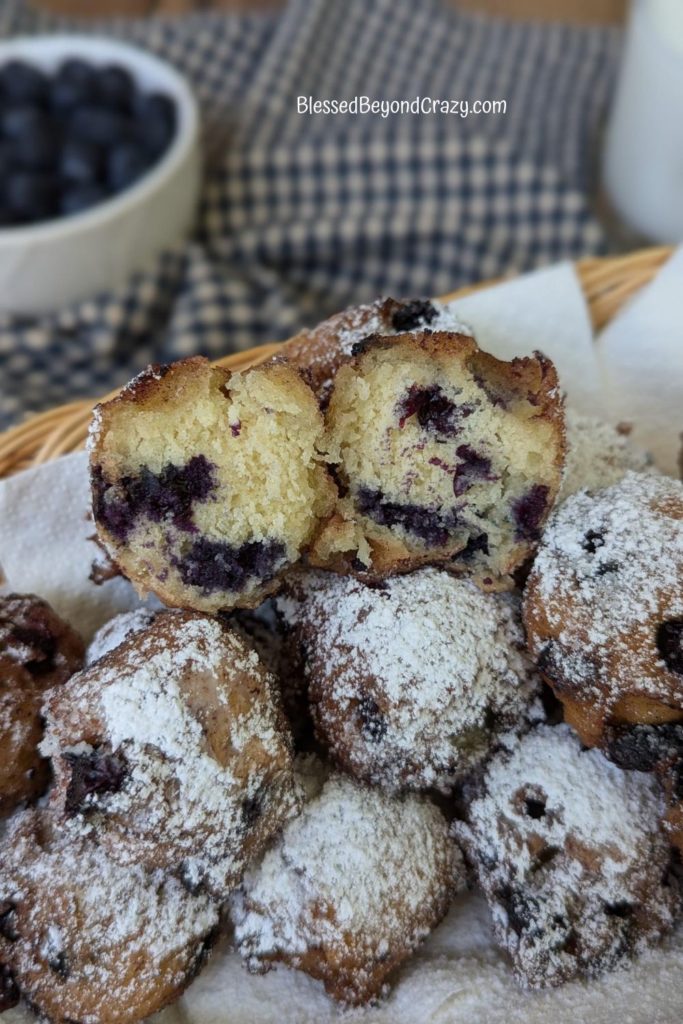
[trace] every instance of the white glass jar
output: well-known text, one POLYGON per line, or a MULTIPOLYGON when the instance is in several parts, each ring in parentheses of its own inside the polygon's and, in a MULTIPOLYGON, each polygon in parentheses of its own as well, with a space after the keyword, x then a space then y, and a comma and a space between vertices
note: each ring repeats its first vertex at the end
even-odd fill
POLYGON ((683 241, 683 0, 632 0, 621 68, 606 136, 603 167, 603 182, 611 205, 629 228, 655 241, 674 243, 683 241))

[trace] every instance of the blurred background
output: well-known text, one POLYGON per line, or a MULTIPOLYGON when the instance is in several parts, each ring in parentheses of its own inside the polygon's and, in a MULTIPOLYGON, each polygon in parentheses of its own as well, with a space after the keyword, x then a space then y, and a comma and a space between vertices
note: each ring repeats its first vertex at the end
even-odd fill
MULTIPOLYGON (((624 16, 627 0, 531 0, 461 0, 460 4, 450 0, 451 5, 484 13, 519 18, 550 18, 572 20, 580 22, 616 22, 624 16)), ((231 11, 283 6, 278 0, 95 0, 44 0, 41 6, 61 13, 77 15, 92 14, 95 8, 100 15, 113 14, 141 16, 163 12, 177 14, 199 9, 204 10, 211 8, 231 11)))
MULTIPOLYGON (((176 109, 166 138, 158 135, 163 115, 142 102, 155 84, 137 82, 124 110, 127 136, 106 137, 123 124, 116 76, 77 102, 89 109, 59 114, 59 145, 54 142, 52 76, 27 115, 23 80, 8 74, 0 88, 6 138, 0 134, 0 175, 12 195, 42 195, 49 229, 9 222, 0 231, 0 426, 77 397, 95 397, 120 384, 150 361, 167 361, 200 351, 212 357, 281 339, 345 306, 381 295, 424 296, 558 262, 623 250, 646 240, 672 240, 638 192, 643 148, 640 124, 680 118, 683 39, 668 83, 656 82, 663 108, 656 117, 646 73, 634 57, 633 28, 625 30, 628 14, 656 14, 662 45, 669 47, 666 19, 681 0, 676 0, 480 0, 41 0, 0 0, 0 48, 20 38, 78 32, 73 57, 98 64, 94 39, 117 40, 143 48, 180 72, 198 102, 202 170, 196 203, 186 224, 179 193, 154 196, 161 178, 170 176, 185 122, 176 109), (459 112, 311 113, 306 103, 361 97, 376 101, 458 100, 459 112), (60 167, 17 168, 13 131, 20 120, 44 136, 19 140, 32 157, 49 149, 60 167), (82 254, 108 285, 86 294, 90 274, 78 269, 82 254), (133 229, 117 235, 117 212, 128 206, 133 229), (630 95, 621 80, 635 77, 636 93, 630 95), (82 176, 64 181, 67 143, 70 173, 82 176), (619 117, 614 112, 617 95, 626 94, 619 117), (111 103, 105 118, 90 106, 111 103), (635 182, 621 180, 626 163, 635 182)), ((647 181, 647 195, 667 191, 656 176, 647 181)), ((669 174, 683 146, 661 159, 669 174)), ((182 196, 191 196, 193 175, 186 167, 182 196)), ((135 60, 125 73, 139 75, 135 60)))

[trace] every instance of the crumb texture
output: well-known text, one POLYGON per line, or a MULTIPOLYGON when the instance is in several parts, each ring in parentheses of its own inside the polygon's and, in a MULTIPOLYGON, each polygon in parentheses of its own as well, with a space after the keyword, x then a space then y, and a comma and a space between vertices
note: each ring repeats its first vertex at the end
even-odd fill
POLYGON ((541 356, 504 363, 481 351, 470 336, 425 330, 391 337, 365 339, 353 360, 340 368, 336 376, 327 413, 327 446, 341 493, 337 518, 315 543, 314 560, 323 567, 345 559, 350 568, 379 575, 436 561, 476 577, 487 586, 510 586, 509 574, 532 552, 557 495, 564 455, 564 426, 562 402, 554 366, 541 356))
POLYGON ((335 492, 319 451, 324 423, 313 393, 296 371, 279 363, 233 375, 196 357, 156 371, 150 369, 133 381, 118 397, 96 409, 90 439, 93 512, 102 540, 121 568, 140 589, 154 591, 166 604, 212 612, 237 606, 253 606, 276 587, 281 573, 299 558, 314 536, 319 520, 331 512, 335 492))

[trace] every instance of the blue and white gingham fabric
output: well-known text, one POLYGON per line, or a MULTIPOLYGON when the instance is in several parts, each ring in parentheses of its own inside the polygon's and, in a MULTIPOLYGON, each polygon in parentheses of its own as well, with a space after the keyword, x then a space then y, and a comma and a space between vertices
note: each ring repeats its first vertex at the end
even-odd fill
POLYGON ((431 0, 290 0, 283 12, 261 16, 205 13, 182 18, 77 23, 34 11, 16 0, 0 2, 0 35, 73 28, 110 34, 145 46, 176 64, 192 80, 204 113, 207 168, 202 207, 192 242, 167 253, 124 289, 38 319, 0 317, 0 427, 31 413, 75 398, 96 396, 125 381, 150 361, 165 361, 199 352, 213 357, 284 337, 346 305, 384 294, 403 296, 439 294, 472 281, 603 251, 607 243, 590 201, 596 152, 621 44, 618 30, 502 22, 465 14, 431 0), (431 97, 466 100, 506 99, 505 115, 306 115, 297 112, 297 96, 343 100, 357 95, 383 100, 431 97))

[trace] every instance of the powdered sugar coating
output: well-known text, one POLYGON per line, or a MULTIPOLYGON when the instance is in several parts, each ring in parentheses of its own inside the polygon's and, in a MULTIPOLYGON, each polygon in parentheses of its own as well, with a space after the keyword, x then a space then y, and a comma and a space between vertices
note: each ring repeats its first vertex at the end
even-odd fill
POLYGON ((9 965, 25 997, 51 1020, 77 1019, 86 1023, 133 1021, 154 1012, 178 995, 199 969, 207 943, 218 926, 218 908, 204 895, 191 896, 176 879, 165 877, 159 872, 148 875, 138 866, 123 867, 114 863, 96 843, 71 843, 57 837, 47 840, 39 835, 40 825, 33 815, 20 815, 11 823, 2 845, 3 872, 0 878, 0 906, 5 914, 0 945, 0 958, 9 965))
POLYGON ((148 627, 153 621, 157 613, 144 607, 140 607, 131 611, 120 613, 106 623, 96 632, 87 649, 86 656, 86 664, 90 665, 106 654, 115 649, 130 636, 148 627))
POLYGON ((304 769, 309 800, 299 817, 290 822, 258 868, 248 871, 232 905, 237 947, 251 969, 266 969, 274 960, 298 967, 323 980, 329 993, 345 1002, 361 1002, 379 993, 387 974, 411 953, 444 914, 449 901, 464 880, 462 860, 440 811, 424 798, 416 796, 392 797, 337 774, 317 780, 309 762, 304 769))
POLYGON ((460 320, 456 310, 457 302, 453 303, 443 303, 433 299, 431 303, 436 311, 436 316, 427 325, 430 330, 452 332, 464 334, 472 336, 473 332, 472 327, 460 320))
POLYGON ((73 833, 99 838, 122 863, 142 863, 181 871, 195 886, 204 881, 215 894, 224 895, 237 881, 249 856, 255 856, 276 828, 299 806, 292 774, 290 745, 272 694, 272 682, 252 648, 217 621, 188 613, 166 613, 73 679, 67 696, 50 702, 43 752, 52 757, 56 776, 53 805, 65 817, 64 826, 73 833), (100 775, 111 763, 113 778, 100 785, 100 775))
POLYGON ((479 787, 466 809, 467 821, 454 823, 454 834, 461 842, 492 909, 496 938, 512 955, 515 972, 522 983, 534 988, 558 984, 582 973, 591 977, 614 967, 623 958, 643 951, 671 928, 680 909, 680 893, 668 875, 669 849, 659 827, 663 799, 655 779, 642 773, 621 771, 596 750, 585 750, 568 726, 542 726, 523 736, 510 736, 488 765, 479 787))
POLYGON ((639 720, 625 716, 624 701, 645 700, 683 711, 683 675, 665 664, 659 642, 662 624, 683 619, 683 486, 675 480, 630 472, 618 483, 598 493, 580 492, 567 499, 555 513, 544 534, 525 593, 524 616, 530 648, 561 699, 574 699, 587 708, 588 719, 581 734, 586 742, 592 742, 591 731, 599 735, 608 720, 639 720))
POLYGON ((657 474, 658 471, 649 455, 635 446, 629 438, 629 429, 615 427, 597 418, 585 416, 568 409, 566 415, 567 439, 567 450, 562 487, 558 501, 562 501, 580 489, 596 490, 618 483, 628 471, 657 474))
POLYGON ((518 604, 513 596, 485 594, 469 582, 430 567, 371 586, 349 577, 309 572, 293 583, 288 593, 277 597, 275 605, 301 642, 315 728, 334 758, 347 770, 369 782, 391 788, 439 788, 447 792, 459 776, 486 756, 495 729, 508 728, 522 719, 537 682, 525 654, 518 604))

